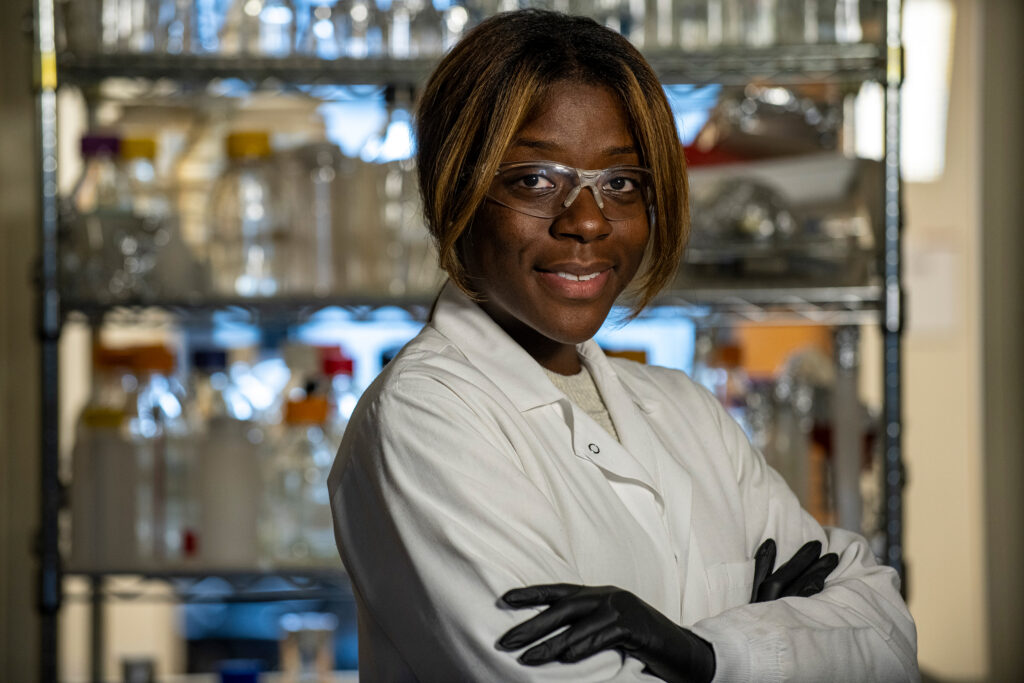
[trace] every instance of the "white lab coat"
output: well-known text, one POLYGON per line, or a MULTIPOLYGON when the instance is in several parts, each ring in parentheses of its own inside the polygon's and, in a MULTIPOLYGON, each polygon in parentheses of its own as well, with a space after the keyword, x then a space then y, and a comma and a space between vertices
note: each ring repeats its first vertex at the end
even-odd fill
POLYGON ((430 323, 390 364, 362 398, 350 422, 329 480, 338 549, 352 580, 359 608, 360 677, 366 681, 655 681, 637 660, 607 650, 579 663, 526 667, 494 644, 505 631, 537 611, 504 609, 497 600, 508 589, 538 583, 564 582, 622 587, 712 643, 718 660, 715 681, 917 681, 915 626, 899 593, 896 572, 877 564, 863 537, 816 524, 716 400, 683 373, 606 357, 592 340, 577 347, 604 398, 621 444, 557 390, 537 363, 470 300, 449 283, 441 295, 430 323), (819 595, 750 605, 754 550, 769 536, 777 541, 779 564, 812 538, 839 555, 839 565, 819 595))

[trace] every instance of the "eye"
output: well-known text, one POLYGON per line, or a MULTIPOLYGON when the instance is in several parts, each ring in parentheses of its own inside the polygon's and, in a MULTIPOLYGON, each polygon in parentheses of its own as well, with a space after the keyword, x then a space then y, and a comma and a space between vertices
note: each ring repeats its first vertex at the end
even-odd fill
POLYGON ((615 194, 629 194, 637 192, 641 189, 642 185, 640 174, 634 172, 622 171, 618 171, 608 178, 601 188, 602 192, 607 192, 615 194))
POLYGON ((541 174, 534 173, 520 176, 514 179, 513 184, 521 188, 532 189, 550 189, 555 187, 554 183, 549 179, 541 174))

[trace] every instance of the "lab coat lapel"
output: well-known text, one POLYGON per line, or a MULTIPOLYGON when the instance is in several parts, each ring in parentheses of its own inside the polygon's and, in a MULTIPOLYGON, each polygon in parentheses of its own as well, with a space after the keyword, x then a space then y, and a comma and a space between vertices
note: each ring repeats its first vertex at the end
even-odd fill
MULTIPOLYGON (((641 413, 649 409, 636 391, 627 389, 619 379, 599 346, 592 339, 576 347, 591 373, 608 410, 621 442, 617 441, 584 412, 565 398, 561 391, 554 386, 536 361, 516 343, 475 303, 449 282, 442 291, 430 323, 464 354, 523 413, 542 406, 560 402, 566 424, 572 435, 572 445, 575 455, 587 460, 613 476, 632 481, 651 490, 659 504, 663 506, 662 493, 657 478, 658 444, 641 413)), ((672 495, 683 495, 680 483, 672 495)))
MULTIPOLYGON (((651 490, 659 504, 663 505, 655 454, 653 450, 652 438, 643 415, 643 410, 632 393, 627 391, 608 362, 603 351, 591 340, 577 347, 595 382, 615 427, 619 440, 614 439, 591 419, 578 419, 573 426, 573 443, 577 455, 589 459, 604 470, 618 477, 635 481, 651 490)), ((582 413, 581 409, 575 408, 574 413, 582 413)))
POLYGON ((667 466, 668 462, 682 463, 684 459, 674 456, 670 450, 678 446, 657 435, 651 425, 671 425, 673 417, 669 415, 663 398, 648 395, 651 388, 630 375, 616 373, 608 359, 596 344, 581 345, 581 353, 588 365, 603 396, 624 447, 653 474, 657 483, 656 496, 662 507, 668 531, 673 540, 675 559, 680 572, 679 584, 685 597, 681 601, 683 612, 678 616, 682 624, 692 624, 698 616, 707 614, 707 599, 700 551, 692 541, 691 527, 693 497, 692 480, 685 467, 667 466))
POLYGON ((478 304, 471 300, 449 281, 442 290, 431 319, 431 324, 440 332, 511 401, 518 411, 525 412, 543 405, 548 405, 562 399, 563 395, 550 381, 539 364, 483 311, 478 304))

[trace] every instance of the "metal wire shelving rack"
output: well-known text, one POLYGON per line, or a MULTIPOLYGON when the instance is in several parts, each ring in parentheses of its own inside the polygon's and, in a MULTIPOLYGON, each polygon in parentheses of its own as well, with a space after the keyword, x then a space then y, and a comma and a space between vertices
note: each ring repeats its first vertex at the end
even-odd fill
MULTIPOLYGON (((151 309, 186 318, 227 310, 249 320, 298 320, 330 304, 368 313, 380 305, 401 306, 420 319, 426 317, 430 301, 353 297, 338 299, 281 300, 127 301, 112 305, 63 297, 58 285, 57 91, 66 83, 89 88, 112 78, 152 82, 166 80, 197 90, 218 79, 236 79, 258 88, 290 87, 295 85, 414 84, 422 82, 434 64, 432 60, 341 59, 328 62, 316 59, 236 59, 159 55, 76 55, 58 52, 54 0, 34 0, 34 73, 36 117, 36 168, 39 184, 39 218, 38 335, 41 353, 40 530, 37 552, 40 623, 40 680, 58 681, 58 614, 63 600, 87 600, 97 607, 106 597, 133 597, 137 593, 104 591, 101 574, 82 573, 93 585, 88 594, 64 595, 62 585, 65 570, 59 550, 59 517, 64 495, 58 472, 59 361, 58 348, 62 327, 68 319, 132 319, 151 309)), ((904 478, 901 439, 901 341, 903 318, 901 271, 901 188, 899 176, 900 90, 902 79, 901 0, 885 0, 884 39, 879 43, 740 49, 700 53, 654 52, 647 55, 664 82, 673 83, 741 85, 755 81, 781 84, 878 82, 885 87, 884 228, 880 252, 881 274, 877 280, 841 286, 704 287, 667 290, 656 303, 673 307, 707 325, 745 321, 772 324, 817 324, 837 327, 837 363, 848 371, 856 365, 858 325, 881 325, 883 341, 883 421, 885 562, 904 575, 902 493, 904 478)), ((293 579, 298 596, 345 590, 343 573, 306 570, 270 572, 293 579)), ((190 589, 214 572, 168 572, 141 576, 139 581, 162 581, 177 589, 177 600, 205 599, 190 589)), ((234 600, 276 599, 276 595, 251 591, 264 572, 217 572, 235 588, 234 600)), ((94 653, 102 641, 93 640, 94 653)))

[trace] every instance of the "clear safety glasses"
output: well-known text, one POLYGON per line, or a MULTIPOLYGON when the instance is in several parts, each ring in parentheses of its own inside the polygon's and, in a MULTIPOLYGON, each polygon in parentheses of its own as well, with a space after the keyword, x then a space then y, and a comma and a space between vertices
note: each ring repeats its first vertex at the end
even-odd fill
POLYGON ((601 170, 585 170, 550 162, 516 162, 500 165, 486 196, 493 201, 523 214, 540 218, 556 218, 570 207, 583 189, 589 187, 602 214, 609 221, 628 220, 645 215, 653 200, 653 176, 648 169, 635 166, 616 166, 601 170))

